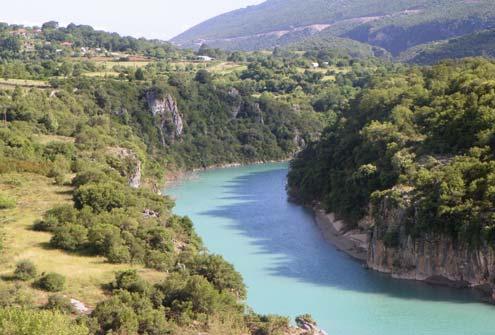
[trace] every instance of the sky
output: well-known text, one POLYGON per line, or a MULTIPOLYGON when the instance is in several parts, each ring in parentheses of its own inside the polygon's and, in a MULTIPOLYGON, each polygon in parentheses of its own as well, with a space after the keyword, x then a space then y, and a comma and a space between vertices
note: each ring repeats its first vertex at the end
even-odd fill
POLYGON ((214 16, 239 8, 261 3, 265 0, 123 0, 1 0, 0 22, 6 22, 12 24, 39 25, 44 22, 54 20, 65 26, 70 23, 87 24, 99 29, 137 37, 157 38, 167 40, 195 25, 214 16))

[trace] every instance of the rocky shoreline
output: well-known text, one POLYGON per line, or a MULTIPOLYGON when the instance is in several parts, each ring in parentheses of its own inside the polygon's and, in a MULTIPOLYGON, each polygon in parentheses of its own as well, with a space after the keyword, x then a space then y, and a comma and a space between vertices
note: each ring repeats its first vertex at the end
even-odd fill
MULTIPOLYGON (((325 238, 328 241, 338 249, 358 261, 371 270, 383 273, 388 274, 395 279, 419 281, 434 285, 445 286, 461 289, 475 289, 481 291, 487 297, 486 302, 495 303, 495 292, 492 287, 475 275, 470 277, 455 270, 452 275, 444 271, 447 266, 443 267, 439 266, 437 269, 421 266, 414 266, 415 270, 404 271, 395 269, 393 265, 393 258, 390 254, 387 258, 387 262, 377 262, 376 259, 377 250, 386 250, 382 243, 375 241, 372 235, 363 229, 347 230, 344 222, 338 219, 334 213, 327 213, 317 205, 313 209, 315 216, 315 222, 325 238)), ((441 248, 436 253, 444 259, 452 259, 443 254, 440 250, 452 250, 452 246, 449 248, 441 248)), ((424 265, 430 263, 422 258, 418 260, 419 265, 424 265)), ((410 251, 408 255, 417 254, 414 252, 410 251)), ((428 257, 433 262, 433 255, 428 257)), ((469 258, 473 261, 473 256, 469 258)), ((473 262, 477 264, 481 262, 473 262)))
POLYGON ((347 254, 357 260, 363 263, 366 263, 367 259, 369 240, 368 234, 359 229, 351 230, 347 230, 344 222, 337 219, 334 213, 327 213, 322 209, 318 207, 314 207, 313 209, 315 216, 315 221, 325 238, 339 250, 347 254))

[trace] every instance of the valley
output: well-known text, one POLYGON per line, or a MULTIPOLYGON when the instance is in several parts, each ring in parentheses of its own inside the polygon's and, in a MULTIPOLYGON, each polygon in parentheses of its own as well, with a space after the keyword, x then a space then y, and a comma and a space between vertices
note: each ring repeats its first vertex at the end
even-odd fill
POLYGON ((356 0, 272 0, 215 17, 190 29, 169 42, 121 35, 74 23, 62 25, 52 20, 36 26, 0 22, 0 335, 391 335, 400 334, 455 335, 487 335, 492 332, 495 295, 495 64, 490 50, 495 13, 492 1, 356 0))

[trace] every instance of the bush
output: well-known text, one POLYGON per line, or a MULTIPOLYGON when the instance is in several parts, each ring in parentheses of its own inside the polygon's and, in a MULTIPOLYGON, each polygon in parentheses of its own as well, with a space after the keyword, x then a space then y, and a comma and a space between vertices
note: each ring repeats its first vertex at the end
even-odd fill
POLYGON ((35 278, 37 274, 37 271, 35 266, 31 261, 27 260, 24 260, 17 263, 14 273, 15 278, 24 281, 30 280, 35 278))
POLYGON ((253 335, 276 335, 287 334, 289 327, 289 319, 285 317, 276 316, 272 315, 268 315, 249 314, 245 318, 246 325, 250 328, 253 335))
POLYGON ((172 256, 169 254, 154 250, 149 250, 146 254, 145 259, 145 263, 146 267, 154 269, 160 271, 166 271, 172 268, 173 262, 172 256))
POLYGON ((57 294, 49 296, 47 304, 46 303, 45 308, 51 310, 60 312, 64 314, 69 314, 73 312, 74 310, 69 298, 63 296, 59 294, 57 294))
POLYGON ((7 308, 5 309, 0 309, 0 334, 23 335, 88 335, 89 331, 85 326, 76 324, 69 317, 53 311, 39 311, 27 309, 11 308, 7 308))
POLYGON ((114 264, 129 263, 131 259, 131 256, 128 247, 122 244, 114 244, 109 247, 108 252, 106 256, 109 262, 114 264))
POLYGON ((59 274, 55 273, 48 273, 39 279, 36 283, 36 287, 43 290, 50 292, 58 292, 63 290, 64 289, 66 280, 65 277, 59 274))
POLYGON ((0 308, 10 307, 14 307, 29 308, 33 306, 33 296, 32 292, 28 291, 23 285, 17 284, 13 285, 7 284, 2 284, 0 281, 0 308))
POLYGON ((78 211, 70 205, 61 205, 63 206, 56 207, 50 210, 43 216, 43 220, 39 221, 36 221, 33 228, 38 231, 54 231, 63 224, 77 223, 78 217, 78 211))
POLYGON ((70 251, 75 251, 81 248, 87 241, 88 234, 88 230, 83 226, 75 224, 69 224, 69 225, 62 227, 56 229, 54 234, 51 239, 50 244, 55 247, 70 251))
POLYGON ((117 273, 114 281, 111 285, 113 290, 126 290, 130 292, 138 292, 143 293, 148 289, 147 284, 142 278, 138 275, 136 270, 128 270, 126 271, 122 271, 117 273))
POLYGON ((5 195, 1 194, 0 195, 0 210, 3 209, 7 209, 14 208, 16 205, 16 201, 13 199, 5 195))
POLYGON ((91 207, 95 213, 99 213, 107 211, 109 212, 115 208, 121 208, 129 205, 127 196, 128 190, 121 184, 114 182, 106 182, 108 183, 94 184, 87 184, 78 188, 74 194, 75 208, 81 209, 85 206, 91 207))

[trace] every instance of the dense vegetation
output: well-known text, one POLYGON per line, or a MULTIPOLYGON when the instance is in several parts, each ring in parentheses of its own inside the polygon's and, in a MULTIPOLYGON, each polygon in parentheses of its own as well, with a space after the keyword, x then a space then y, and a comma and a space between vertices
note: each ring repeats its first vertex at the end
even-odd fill
MULTIPOLYGON (((293 0, 271 0, 258 5, 224 14, 204 22, 174 38, 173 42, 192 47, 198 41, 205 41, 211 45, 233 50, 258 50, 302 42, 301 48, 308 44, 324 44, 337 48, 348 48, 351 43, 344 40, 349 39, 386 49, 395 56, 416 45, 467 34, 483 29, 495 27, 495 14, 492 1, 488 0, 475 1, 451 0, 406 0, 396 1, 374 0, 313 0, 304 2, 293 0), (339 40, 334 37, 346 38, 339 40)), ((354 43, 353 49, 357 47, 354 43)))
MULTIPOLYGON (((275 48, 272 53, 227 52, 204 45, 197 53, 178 50, 163 42, 122 37, 81 26, 60 27, 54 22, 48 22, 40 29, 0 24, 0 109, 5 120, 0 128, 0 210, 11 214, 29 201, 22 192, 14 193, 29 179, 43 178, 68 196, 64 203, 49 209, 29 221, 29 233, 50 236, 42 247, 65 256, 103 260, 106 267, 121 265, 112 282, 97 282, 104 295, 87 314, 70 318, 69 314, 77 314, 65 293, 71 283, 58 270, 40 271, 40 265, 30 259, 17 260, 2 258, 17 237, 1 229, 16 217, 0 221, 0 258, 11 266, 0 282, 0 332, 37 335, 60 334, 194 334, 198 333, 276 335, 287 333, 290 323, 283 317, 257 315, 245 305, 246 289, 239 273, 220 256, 209 254, 194 231, 190 218, 173 215, 173 200, 157 193, 165 178, 179 171, 216 165, 286 159, 303 149, 291 166, 289 184, 292 195, 305 202, 319 201, 356 224, 367 212, 368 206, 389 198, 401 206, 414 209, 408 228, 412 235, 436 230, 473 243, 492 242, 495 237, 492 208, 493 199, 494 95, 495 64, 481 59, 445 63, 429 68, 412 68, 375 59, 357 59, 330 49, 328 45, 309 42, 304 52, 275 48), (198 61, 199 54, 217 59, 209 64, 198 61), (154 271, 155 281, 143 277, 140 272, 154 271)), ((348 48, 368 53, 387 53, 377 48, 365 51, 358 42, 348 48)), ((399 2, 385 9, 395 11, 405 3, 399 2)), ((304 315, 298 322, 312 319, 304 315)))
POLYGON ((293 161, 289 179, 289 185, 294 196, 307 203, 318 200, 329 210, 336 212, 355 224, 368 213, 370 202, 376 206, 385 199, 399 207, 410 208, 407 219, 402 220, 411 235, 415 236, 430 232, 441 232, 459 240, 474 244, 494 242, 493 192, 494 158, 494 131, 493 124, 495 63, 484 60, 473 59, 459 62, 446 62, 431 68, 398 69, 393 72, 374 77, 365 88, 324 132, 321 141, 312 144, 293 161))
POLYGON ((80 55, 86 51, 96 49, 110 53, 115 52, 123 52, 160 58, 169 57, 175 54, 174 48, 168 43, 156 40, 137 39, 132 37, 123 37, 116 33, 110 33, 102 31, 96 31, 90 26, 70 24, 66 27, 60 27, 56 21, 46 22, 41 28, 35 28, 25 27, 18 25, 9 25, 4 23, 0 23, 0 44, 1 48, 0 57, 3 59, 9 59, 26 58, 33 59, 38 58, 45 59, 63 55, 69 52, 74 52, 80 55))
MULTIPOLYGON (((256 315, 245 306, 246 290, 241 277, 222 257, 209 254, 196 234, 190 219, 173 215, 173 200, 156 193, 166 177, 178 171, 226 163, 286 159, 318 137, 323 125, 336 117, 336 112, 347 105, 373 73, 388 68, 374 60, 363 61, 322 50, 309 51, 304 54, 283 50, 267 53, 234 53, 203 47, 198 54, 210 55, 220 60, 210 65, 194 61, 190 52, 182 52, 153 41, 136 41, 72 25, 64 28, 50 22, 40 30, 4 25, 3 35, 24 45, 33 39, 40 45, 60 45, 61 51, 45 54, 37 50, 6 50, 0 62, 0 106, 4 119, 0 131, 0 210, 16 213, 30 201, 20 190, 29 179, 41 179, 58 187, 58 192, 67 193, 67 201, 45 211, 27 224, 28 236, 51 236, 41 247, 52 253, 60 252, 64 259, 94 258, 109 266, 133 268, 115 273, 115 281, 95 283, 105 296, 96 301, 89 315, 70 318, 67 314, 76 313, 66 292, 73 283, 55 267, 46 271, 29 256, 16 262, 11 243, 21 237, 6 231, 8 242, 0 253, 8 254, 0 288, 0 331, 18 333, 21 328, 33 335, 45 335, 51 328, 62 334, 187 334, 208 331, 214 334, 282 334, 290 328, 287 318, 256 315), (151 45, 167 53, 165 57, 149 54, 151 45), (140 273, 152 270, 155 280, 144 279, 140 273), (83 48, 95 53, 82 58, 78 50, 83 48), (215 70, 216 66, 232 66, 232 71, 215 70), (106 54, 118 49, 119 58, 106 54), (130 57, 146 57, 137 62, 130 57)), ((0 238, 4 235, 2 220, 0 238)))
POLYGON ((492 58, 495 56, 494 50, 495 42, 495 30, 483 30, 478 32, 454 38, 444 41, 434 42, 424 45, 420 45, 409 50, 401 55, 400 60, 413 63, 422 64, 432 64, 436 63, 440 60, 449 58, 454 59, 477 56, 482 56, 492 58))

